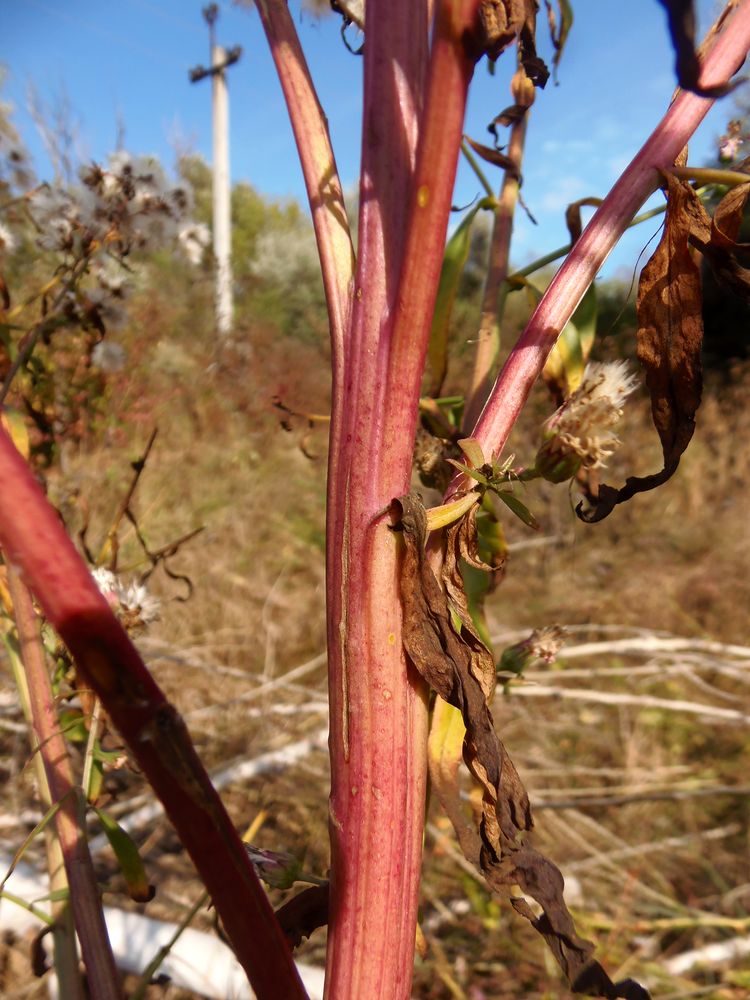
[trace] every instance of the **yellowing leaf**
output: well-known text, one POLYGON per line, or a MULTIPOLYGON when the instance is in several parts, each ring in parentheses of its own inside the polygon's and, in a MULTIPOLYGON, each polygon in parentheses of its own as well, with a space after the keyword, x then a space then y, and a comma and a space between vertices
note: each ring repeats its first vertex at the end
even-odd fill
POLYGON ((122 873, 126 881, 130 897, 137 902, 148 902, 154 897, 155 889, 148 881, 143 863, 135 843, 127 832, 110 816, 98 807, 95 811, 102 824, 103 830, 115 854, 122 873))
POLYGON ((5 407, 0 413, 0 421, 10 436, 15 446, 24 458, 28 460, 30 451, 28 429, 23 415, 19 410, 9 407, 5 407))

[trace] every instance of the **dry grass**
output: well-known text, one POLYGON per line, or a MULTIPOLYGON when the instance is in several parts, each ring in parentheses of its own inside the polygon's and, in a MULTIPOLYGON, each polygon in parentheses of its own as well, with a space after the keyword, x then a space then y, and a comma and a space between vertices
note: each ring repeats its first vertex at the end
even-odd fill
MULTIPOLYGON (((48 488, 74 530, 82 524, 82 499, 90 509, 89 544, 102 540, 152 426, 160 432, 133 504, 150 547, 159 548, 201 524, 206 529, 168 561, 173 572, 190 578, 192 589, 156 570, 151 585, 164 602, 162 619, 141 643, 156 676, 188 720, 201 753, 213 771, 318 734, 325 723, 324 626, 323 559, 325 428, 303 444, 319 456, 310 460, 299 447, 308 428, 300 419, 285 433, 270 400, 278 393, 291 408, 325 413, 328 389, 324 352, 257 326, 242 333, 253 343, 252 355, 225 358, 223 368, 184 332, 188 321, 165 290, 161 301, 139 304, 142 329, 169 329, 172 342, 132 337, 130 371, 112 384, 108 414, 87 449, 69 454, 48 488)), ((748 793, 731 793, 746 784, 747 726, 637 703, 639 697, 696 701, 750 712, 747 662, 697 646, 670 656, 613 652, 566 660, 536 683, 630 696, 612 704, 522 696, 499 697, 495 717, 537 806, 537 841, 572 879, 572 903, 583 933, 596 941, 600 957, 618 977, 647 975, 659 996, 744 998, 750 983, 748 959, 670 975, 666 959, 709 942, 750 933, 750 873, 747 860, 748 793), (583 669, 619 668, 618 674, 580 676, 583 669)), ((582 626, 570 643, 628 635, 661 633, 747 645, 750 541, 743 498, 750 487, 748 373, 739 372, 733 382, 709 386, 693 444, 673 482, 654 494, 638 497, 597 527, 576 521, 565 488, 529 488, 525 498, 542 523, 546 544, 514 549, 506 578, 488 606, 492 631, 501 635, 553 623, 582 626)), ((423 924, 430 952, 418 961, 414 995, 428 1000, 568 996, 537 936, 457 864, 451 834, 433 808, 425 862, 423 924)), ((225 787, 224 796, 236 824, 243 829, 261 809, 268 815, 256 842, 305 856, 309 871, 327 870, 327 760, 321 744, 292 764, 225 787)), ((158 893, 147 912, 176 919, 201 891, 177 841, 162 817, 136 832, 158 893)), ((0 729, 6 781, 4 812, 18 818, 3 834, 7 845, 18 844, 35 816, 23 732, 0 729)), ((658 445, 643 399, 633 406, 610 481, 658 468, 658 445)), ((109 808, 123 817, 149 798, 138 776, 126 768, 108 776, 109 808)), ((35 996, 21 944, 10 949, 3 996, 35 996)), ((534 397, 512 445, 520 460, 528 455, 547 406, 542 393, 534 397)), ((144 567, 132 527, 122 529, 120 564, 135 573, 144 567)), ((121 878, 105 850, 97 856, 100 874, 123 906, 121 878)), ((319 930, 302 950, 307 961, 323 962, 325 933, 319 930)), ((507 527, 511 542, 528 541, 527 529, 515 522, 507 527)), ((177 997, 177 990, 153 986, 150 997, 177 997)), ((204 910, 195 925, 211 929, 213 914, 204 910)), ((4 706, 2 722, 16 723, 18 714, 4 706)))

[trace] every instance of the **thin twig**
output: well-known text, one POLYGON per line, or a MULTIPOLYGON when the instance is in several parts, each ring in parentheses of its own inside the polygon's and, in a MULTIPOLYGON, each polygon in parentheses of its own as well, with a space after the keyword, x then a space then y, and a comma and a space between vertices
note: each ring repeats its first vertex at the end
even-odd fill
POLYGON ((98 1000, 116 1000, 120 996, 115 965, 102 912, 101 901, 91 857, 83 830, 83 814, 79 792, 75 785, 66 745, 59 730, 52 691, 31 596, 15 566, 7 565, 9 589, 14 608, 22 658, 26 672, 35 736, 44 765, 52 801, 61 803, 54 819, 71 890, 71 899, 77 934, 80 942, 92 996, 98 1000))
MULTIPOLYGON (((468 434, 476 424, 490 389, 500 347, 500 326, 502 307, 507 289, 506 281, 509 269, 510 249, 516 204, 519 200, 521 168, 529 111, 528 105, 522 117, 511 125, 507 156, 515 169, 506 169, 494 213, 494 220, 473 371, 468 393, 463 425, 468 434)), ((513 78, 512 95, 517 105, 528 104, 533 100, 534 86, 520 67, 513 78)))
POLYGON ((750 714, 734 709, 723 708, 707 704, 681 700, 661 698, 647 695, 634 695, 623 693, 576 689, 558 688, 548 685, 514 685, 509 688, 513 696, 537 698, 550 698, 554 700, 568 700, 609 705, 629 705, 641 708, 655 708, 663 711, 682 712, 699 716, 750 725, 750 714))

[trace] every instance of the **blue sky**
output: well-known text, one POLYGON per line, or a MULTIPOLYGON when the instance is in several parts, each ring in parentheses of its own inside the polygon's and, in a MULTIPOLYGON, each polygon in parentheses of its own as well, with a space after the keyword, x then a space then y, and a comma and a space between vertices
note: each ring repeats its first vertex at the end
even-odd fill
MULTIPOLYGON (((104 160, 115 144, 119 120, 125 127, 125 146, 134 153, 155 154, 171 167, 177 148, 198 152, 211 160, 210 83, 189 84, 188 68, 208 61, 208 33, 201 14, 202 3, 183 0, 0 0, 4 36, 0 56, 8 71, 1 98, 14 106, 13 120, 42 178, 50 173, 44 147, 28 111, 28 91, 31 84, 45 106, 55 108, 64 94, 73 112, 80 158, 104 160)), ((558 87, 551 81, 537 97, 529 127, 523 194, 539 224, 535 227, 521 214, 516 227, 513 258, 518 265, 565 242, 564 209, 570 201, 589 195, 603 195, 666 110, 675 83, 664 9, 654 0, 572 0, 576 19, 560 66, 558 87)), ((231 127, 231 165, 233 180, 246 180, 267 196, 304 198, 302 180, 281 94, 255 10, 221 3, 217 39, 226 46, 241 44, 243 59, 229 71, 231 127)), ((329 124, 344 186, 353 187, 358 169, 361 60, 350 55, 341 43, 337 18, 313 18, 291 0, 292 9, 329 124)), ((481 142, 487 142, 486 123, 511 101, 508 89, 513 57, 501 57, 495 77, 479 66, 467 117, 467 132, 481 142)), ((698 164, 709 159, 732 111, 731 97, 711 111, 691 146, 691 162, 698 164)), ((658 224, 652 222, 630 233, 610 259, 605 274, 626 274, 658 224)), ((454 201, 467 205, 480 191, 469 170, 461 168, 454 201)), ((717 4, 712 0, 698 0, 700 27, 707 27, 717 4)), ((540 53, 551 58, 543 9, 540 18, 540 53)))

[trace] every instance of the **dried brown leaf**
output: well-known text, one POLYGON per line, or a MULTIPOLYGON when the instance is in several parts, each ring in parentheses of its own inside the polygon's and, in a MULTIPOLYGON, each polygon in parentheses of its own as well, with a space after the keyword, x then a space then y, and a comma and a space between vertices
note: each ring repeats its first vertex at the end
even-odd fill
POLYGON ((319 885, 313 885, 298 893, 278 908, 274 913, 292 949, 298 947, 304 938, 308 938, 314 930, 328 923, 329 903, 329 882, 319 885))
POLYGON ((656 252, 643 270, 639 283, 637 310, 639 323, 637 352, 639 360, 646 370, 646 382, 651 394, 653 419, 661 440, 665 469, 674 470, 694 431, 694 416, 700 404, 702 389, 701 348, 703 332, 700 270, 689 249, 690 216, 686 206, 695 196, 690 186, 674 179, 668 181, 670 201, 664 235, 656 252))
POLYGON ((570 234, 571 244, 575 244, 582 232, 581 208, 585 206, 593 207, 597 207, 602 204, 602 199, 593 197, 587 197, 569 204, 566 210, 565 217, 566 225, 570 234))
POLYGON ((517 180, 521 179, 517 164, 508 156, 495 149, 476 142, 468 136, 466 136, 466 141, 479 156, 486 161, 507 171, 510 176, 517 180))
POLYGON ((486 701, 489 702, 494 692, 496 677, 494 658, 483 642, 476 629, 469 607, 460 566, 461 558, 476 569, 492 573, 493 568, 480 559, 477 552, 478 540, 476 518, 479 507, 478 502, 465 515, 446 529, 442 578, 449 601, 449 605, 461 622, 461 636, 471 651, 471 667, 473 675, 479 683, 486 701))
MULTIPOLYGON (((513 905, 545 938, 575 991, 607 997, 647 1000, 649 994, 631 980, 615 985, 592 956, 592 944, 578 937, 563 898, 563 877, 554 865, 521 839, 533 826, 530 803, 522 781, 495 730, 489 704, 494 688, 494 665, 491 654, 478 635, 470 617, 460 569, 461 558, 477 565, 475 507, 446 532, 441 586, 425 556, 427 517, 420 497, 412 494, 394 500, 392 506, 404 539, 401 578, 404 648, 415 667, 442 699, 460 710, 465 729, 463 759, 481 787, 483 800, 479 831, 481 842, 478 863, 491 888, 506 893, 515 885, 538 902, 544 912, 537 918, 525 899, 513 899, 513 905)), ((469 860, 476 862, 476 840, 463 833, 460 842, 469 846, 469 860)), ((460 816, 450 818, 461 827, 465 820, 460 816)))
POLYGON ((497 126, 509 127, 522 121, 528 110, 527 106, 520 104, 513 104, 500 112, 492 121, 488 129, 497 138, 497 126))
POLYGON ((535 43, 537 5, 535 0, 482 0, 478 9, 479 30, 476 39, 476 59, 485 54, 494 62, 508 46, 518 39, 520 61, 528 76, 536 86, 544 87, 549 76, 549 72, 543 60, 537 55, 535 43))
POLYGON ((747 184, 741 184, 731 189, 724 197, 714 211, 711 229, 711 243, 716 246, 729 249, 733 252, 750 250, 750 242, 738 242, 739 235, 750 190, 750 178, 747 184))
POLYGON ((590 523, 602 520, 619 504, 665 483, 674 473, 694 431, 696 413, 701 401, 702 385, 701 349, 703 333, 700 269, 689 248, 691 228, 700 216, 696 203, 697 197, 689 184, 668 175, 668 203, 663 235, 657 248, 641 273, 637 301, 638 328, 637 343, 638 358, 646 371, 646 383, 650 392, 653 422, 661 441, 664 465, 660 472, 645 477, 629 477, 620 489, 604 484, 599 487, 597 496, 587 496, 590 506, 584 510, 582 502, 576 509, 580 518, 590 523))
POLYGON ((573 11, 569 0, 558 0, 559 18, 559 23, 552 4, 549 0, 545 0, 550 38, 555 50, 553 61, 553 70, 556 80, 556 73, 568 35, 573 23, 573 11))
POLYGON ((718 205, 711 220, 696 195, 694 201, 699 204, 703 214, 699 218, 696 210, 691 221, 690 241, 706 258, 718 282, 728 288, 741 298, 750 299, 750 268, 743 266, 747 261, 750 244, 738 241, 750 189, 750 183, 737 186, 729 191, 718 205))

